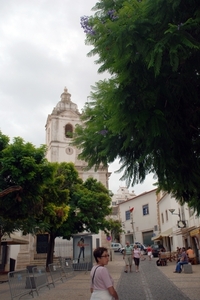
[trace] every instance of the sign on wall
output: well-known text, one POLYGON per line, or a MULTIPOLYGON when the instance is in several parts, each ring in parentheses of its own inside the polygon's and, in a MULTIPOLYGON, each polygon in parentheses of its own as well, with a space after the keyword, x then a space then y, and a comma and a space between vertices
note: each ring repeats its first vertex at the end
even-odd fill
POLYGON ((86 261, 87 262, 92 262, 92 237, 87 235, 81 235, 83 236, 78 235, 80 236, 74 236, 73 239, 73 256, 74 262, 79 263, 86 261))

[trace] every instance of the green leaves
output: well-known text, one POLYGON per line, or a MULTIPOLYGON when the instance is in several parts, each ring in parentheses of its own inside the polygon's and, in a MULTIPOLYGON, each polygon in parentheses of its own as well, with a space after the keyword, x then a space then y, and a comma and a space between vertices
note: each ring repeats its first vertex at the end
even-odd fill
MULTIPOLYGON (((116 158, 120 159, 121 167, 119 171, 123 171, 122 178, 132 185, 143 181, 148 172, 154 172, 158 179, 158 184, 162 189, 172 193, 181 201, 200 201, 200 192, 198 188, 200 179, 199 144, 200 96, 200 12, 198 0, 188 0, 126 1, 111 1, 103 0, 95 6, 98 11, 95 15, 90 17, 90 22, 95 28, 95 36, 87 37, 87 42, 94 46, 90 54, 98 54, 99 72, 107 71, 112 75, 110 79, 98 82, 91 92, 91 100, 83 112, 84 128, 77 128, 74 144, 81 148, 81 158, 87 160, 88 166, 97 168, 102 164, 106 166, 116 158), (108 17, 107 12, 114 9, 118 18, 113 21, 108 17)), ((198 204, 195 209, 200 213, 198 204)))
POLYGON ((3 230, 9 232, 21 229, 24 233, 34 232, 37 222, 36 220, 38 215, 42 214, 43 206, 42 189, 44 184, 49 181, 52 175, 52 168, 45 159, 45 147, 43 146, 37 148, 30 143, 26 143, 19 137, 14 139, 12 143, 8 143, 9 139, 0 132, 0 141, 2 141, 2 148, 0 152, 0 187, 2 191, 10 187, 17 186, 21 186, 23 190, 11 192, 0 198, 0 212, 1 224, 3 224, 3 230))

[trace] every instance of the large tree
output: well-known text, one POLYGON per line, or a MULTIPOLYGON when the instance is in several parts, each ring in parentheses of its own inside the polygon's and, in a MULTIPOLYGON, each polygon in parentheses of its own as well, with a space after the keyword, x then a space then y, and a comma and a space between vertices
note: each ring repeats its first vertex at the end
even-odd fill
POLYGON ((110 228, 110 223, 106 217, 111 213, 111 198, 109 192, 102 183, 93 178, 88 178, 86 181, 75 186, 71 193, 69 218, 60 231, 60 235, 68 239, 74 234, 80 233, 85 231, 98 234, 99 230, 103 230, 107 233, 110 228))
POLYGON ((44 190, 44 202, 43 215, 39 216, 38 220, 43 220, 48 224, 49 242, 46 264, 47 270, 49 264, 53 262, 53 256, 56 237, 61 237, 69 239, 75 234, 83 232, 98 233, 100 229, 106 232, 110 229, 110 222, 105 218, 110 214, 111 210, 110 207, 111 199, 109 195, 109 191, 99 182, 92 178, 87 179, 83 184, 82 180, 79 177, 77 171, 72 163, 53 164, 56 167, 53 181, 46 186, 44 190))
POLYGON ((0 217, 1 235, 5 233, 10 233, 16 230, 21 230, 25 233, 35 233, 38 228, 45 228, 44 223, 42 222, 38 223, 35 217, 42 213, 43 205, 43 186, 51 179, 53 172, 52 166, 47 161, 45 158, 45 153, 46 149, 44 145, 38 148, 30 143, 25 143, 20 137, 14 138, 13 143, 9 143, 9 138, 0 132, 0 213, 0 217))
MULTIPOLYGON (((49 241, 47 254, 46 265, 47 269, 49 264, 53 262, 53 257, 55 242, 55 238, 59 236, 59 231, 65 222, 68 222, 70 208, 69 204, 72 192, 75 187, 78 183, 82 182, 80 178, 78 177, 78 173, 72 163, 61 163, 50 163, 53 168, 53 175, 51 179, 43 188, 43 209, 41 214, 37 218, 38 224, 43 220, 46 225, 47 223, 46 230, 49 234, 49 241)), ((73 228, 70 229, 73 231, 73 228)))
POLYGON ((96 233, 100 230, 109 231, 110 225, 106 218, 111 212, 110 206, 111 200, 110 193, 101 183, 94 179, 90 178, 84 182, 79 178, 78 173, 72 163, 50 163, 45 158, 45 145, 37 148, 30 143, 26 143, 19 137, 14 139, 13 143, 9 143, 9 138, 0 132, 0 239, 4 233, 11 233, 16 230, 21 230, 26 234, 31 233, 32 234, 49 232, 49 244, 46 264, 52 263, 55 239, 57 237, 64 237, 69 239, 74 234, 85 231, 96 233))
POLYGON ((127 184, 134 184, 143 181, 148 173, 153 172, 157 178, 159 188, 171 193, 182 203, 187 202, 191 205, 200 213, 200 113, 200 6, 199 0, 168 0, 144 1, 100 0, 95 7, 96 12, 94 16, 82 17, 81 23, 86 33, 86 43, 94 46, 89 55, 98 55, 97 63, 100 64, 99 72, 108 71, 111 75, 110 79, 99 81, 93 88, 91 99, 85 106, 83 113, 83 119, 85 127, 77 126, 76 136, 74 144, 82 149, 81 158, 88 161, 89 167, 94 166, 98 168, 100 164, 106 165, 119 157, 121 165, 120 171, 123 171, 122 179, 127 180, 127 184))

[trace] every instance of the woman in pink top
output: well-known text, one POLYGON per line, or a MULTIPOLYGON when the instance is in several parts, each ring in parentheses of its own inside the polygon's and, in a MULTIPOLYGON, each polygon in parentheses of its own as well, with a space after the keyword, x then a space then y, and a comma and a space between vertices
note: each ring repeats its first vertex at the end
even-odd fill
POLYGON ((108 272, 107 268, 103 267, 108 264, 109 259, 109 255, 107 249, 108 248, 101 247, 96 248, 93 253, 95 259, 97 263, 97 265, 93 266, 93 267, 90 273, 91 278, 90 289, 92 294, 90 300, 110 300, 112 299, 119 300, 118 295, 115 289, 114 288, 114 283, 112 278, 108 272))
POLYGON ((140 249, 136 246, 138 245, 134 245, 133 253, 133 257, 134 259, 136 272, 139 272, 139 265, 140 261, 141 253, 140 249))

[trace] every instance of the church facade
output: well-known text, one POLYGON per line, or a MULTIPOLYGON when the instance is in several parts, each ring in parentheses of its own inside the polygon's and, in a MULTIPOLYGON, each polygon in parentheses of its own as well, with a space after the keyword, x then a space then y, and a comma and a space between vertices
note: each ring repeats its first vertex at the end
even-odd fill
POLYGON ((84 168, 88 165, 85 161, 77 159, 79 154, 80 154, 81 150, 71 145, 72 140, 74 131, 77 124, 82 125, 80 118, 81 115, 78 109, 76 104, 71 101, 71 94, 69 94, 67 89, 65 88, 63 93, 61 95, 61 99, 48 117, 46 124, 46 144, 48 148, 46 158, 51 162, 72 162, 77 170, 81 179, 84 181, 89 177, 93 177, 99 181, 108 189, 108 180, 110 175, 107 168, 102 168, 97 171, 92 169, 85 171, 84 168))

